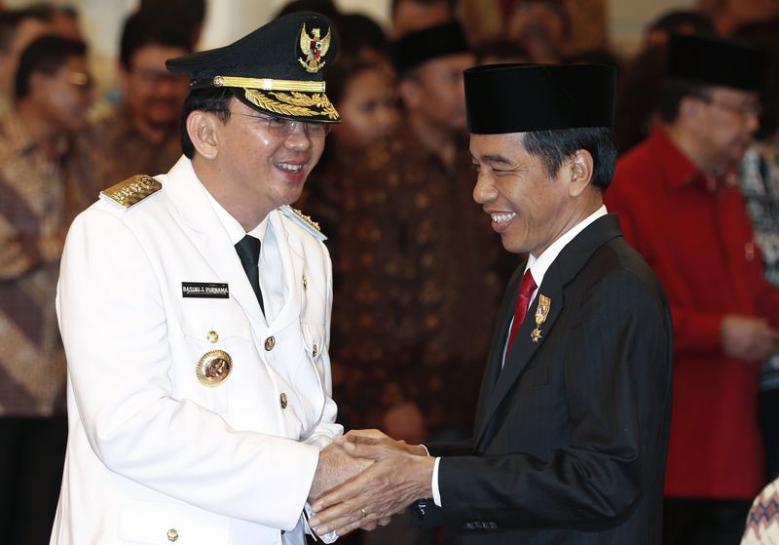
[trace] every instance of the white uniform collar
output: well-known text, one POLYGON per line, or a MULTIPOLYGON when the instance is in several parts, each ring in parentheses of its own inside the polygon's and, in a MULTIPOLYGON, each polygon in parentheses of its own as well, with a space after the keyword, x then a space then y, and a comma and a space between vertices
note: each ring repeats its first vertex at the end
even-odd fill
POLYGON ((240 241, 247 234, 253 236, 263 242, 265 236, 268 222, 268 215, 255 227, 247 233, 244 231, 243 227, 206 189, 206 193, 209 201, 216 215, 228 234, 231 242, 234 245, 240 241))

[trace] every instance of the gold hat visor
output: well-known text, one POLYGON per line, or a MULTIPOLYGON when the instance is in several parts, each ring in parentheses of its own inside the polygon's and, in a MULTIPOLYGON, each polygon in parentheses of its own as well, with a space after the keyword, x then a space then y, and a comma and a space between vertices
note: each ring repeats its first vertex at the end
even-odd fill
POLYGON ((325 93, 326 86, 324 81, 305 81, 227 76, 217 76, 208 80, 197 80, 192 82, 192 86, 230 87, 243 89, 246 101, 260 109, 280 116, 314 122, 336 123, 340 121, 340 116, 335 108, 325 93))

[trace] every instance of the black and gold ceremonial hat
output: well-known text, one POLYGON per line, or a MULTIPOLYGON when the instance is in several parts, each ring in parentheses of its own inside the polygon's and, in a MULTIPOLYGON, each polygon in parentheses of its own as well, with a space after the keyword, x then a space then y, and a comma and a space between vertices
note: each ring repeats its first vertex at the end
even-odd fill
POLYGON ((259 111, 286 118, 314 122, 334 123, 340 121, 340 116, 326 95, 323 70, 331 64, 337 53, 337 36, 331 22, 324 16, 311 12, 297 12, 277 18, 230 45, 166 61, 168 70, 175 73, 188 73, 191 89, 230 87, 242 90, 241 100, 259 111))
POLYGON ((614 118, 614 101, 616 78, 616 71, 613 67, 604 65, 557 65, 497 64, 474 67, 464 71, 465 97, 469 132, 476 134, 497 134, 575 128, 613 127, 614 118))
POLYGON ((391 44, 390 51, 392 62, 399 76, 403 76, 410 70, 428 61, 439 57, 467 52, 471 51, 461 24, 455 21, 451 21, 407 34, 391 44))
POLYGON ((748 91, 760 90, 764 79, 766 67, 766 58, 762 52, 734 41, 715 37, 689 36, 677 35, 671 37, 668 56, 668 74, 670 78, 681 79, 713 86, 723 86, 748 91))

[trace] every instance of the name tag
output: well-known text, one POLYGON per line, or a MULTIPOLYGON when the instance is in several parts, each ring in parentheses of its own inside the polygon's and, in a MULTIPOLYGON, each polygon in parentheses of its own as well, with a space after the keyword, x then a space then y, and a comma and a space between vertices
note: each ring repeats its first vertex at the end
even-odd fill
POLYGON ((188 282, 182 282, 182 297, 187 298, 229 298, 229 288, 227 283, 210 283, 188 282))

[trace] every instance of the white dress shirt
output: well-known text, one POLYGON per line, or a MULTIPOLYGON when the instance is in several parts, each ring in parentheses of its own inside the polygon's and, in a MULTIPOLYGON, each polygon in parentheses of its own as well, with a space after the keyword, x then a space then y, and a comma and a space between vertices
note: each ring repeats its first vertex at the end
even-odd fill
POLYGON ((283 306, 286 297, 282 264, 282 260, 279 255, 271 255, 278 244, 265 245, 266 239, 275 235, 268 231, 268 220, 267 216, 255 227, 247 233, 239 222, 207 191, 209 200, 220 222, 225 229, 233 245, 237 244, 247 234, 261 240, 261 251, 258 264, 260 288, 263 297, 264 313, 266 323, 271 323, 283 306))

